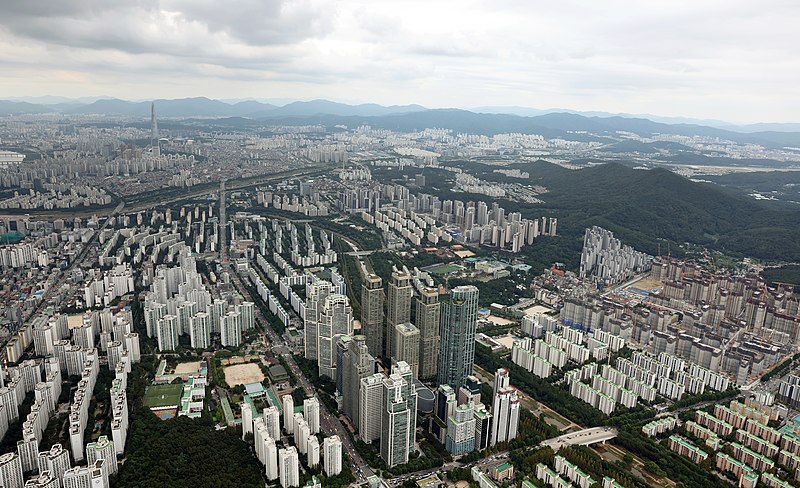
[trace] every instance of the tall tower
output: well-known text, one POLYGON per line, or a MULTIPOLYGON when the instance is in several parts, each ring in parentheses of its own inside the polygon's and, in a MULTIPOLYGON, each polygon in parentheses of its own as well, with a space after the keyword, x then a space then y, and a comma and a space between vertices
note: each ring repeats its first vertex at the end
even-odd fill
POLYGON ((392 357, 392 361, 395 363, 402 361, 408 363, 411 368, 414 377, 418 377, 419 346, 420 332, 418 328, 409 322, 396 325, 393 331, 394 336, 392 342, 393 346, 392 357))
POLYGON ((151 105, 151 146, 155 154, 160 155, 159 136, 157 120, 155 106, 154 101, 151 105))
POLYGON ((366 338, 362 335, 357 335, 347 344, 347 349, 343 355, 342 368, 342 379, 343 387, 341 393, 343 397, 343 412, 350 418, 352 426, 360 426, 359 413, 359 392, 361 384, 361 380, 373 373, 374 365, 374 359, 369 353, 366 343, 366 338))
POLYGON ((455 390, 459 389, 464 383, 467 376, 471 375, 474 359, 479 291, 475 286, 470 285, 455 287, 441 304, 440 338, 441 340, 438 365, 438 384, 448 384, 455 390))
POLYGON ((370 353, 375 357, 381 357, 383 348, 384 336, 383 324, 384 320, 384 310, 385 294, 382 285, 382 281, 381 277, 375 274, 368 274, 364 279, 362 285, 361 306, 361 321, 363 333, 366 338, 367 347, 370 353))
POLYGON ((219 235, 220 255, 221 261, 226 264, 227 260, 226 228, 226 214, 225 191, 225 180, 221 178, 220 183, 220 197, 219 195, 220 203, 219 235))
POLYGON ((440 314, 439 293, 437 288, 429 287, 418 287, 418 295, 416 299, 416 308, 415 325, 419 328, 420 334, 419 346, 418 373, 420 379, 430 379, 436 377, 440 342, 439 334, 440 320, 440 314))
POLYGON ((417 394, 414 387, 411 369, 407 363, 401 361, 392 368, 392 374, 383 380, 384 394, 384 402, 382 411, 381 432, 381 456, 389 467, 408 462, 410 453, 414 447, 416 424, 416 414, 417 394))
POLYGON ((411 318, 411 303, 413 295, 413 291, 410 274, 405 269, 401 271, 394 269, 391 276, 391 280, 388 286, 388 302, 386 322, 386 353, 385 358, 391 357, 394 350, 392 343, 396 325, 409 322, 411 318))

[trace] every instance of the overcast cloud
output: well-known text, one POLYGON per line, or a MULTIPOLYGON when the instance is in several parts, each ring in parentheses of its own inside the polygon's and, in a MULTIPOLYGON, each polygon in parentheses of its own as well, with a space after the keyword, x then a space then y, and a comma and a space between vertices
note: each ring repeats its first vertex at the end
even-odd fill
POLYGON ((328 1, 318 0, 1 0, 0 29, 0 97, 55 95, 78 97, 104 95, 133 99, 186 97, 328 99, 393 104, 419 103, 431 107, 464 107, 506 105, 712 118, 743 122, 766 121, 800 122, 800 2, 793 0, 601 0, 516 1, 378 0, 328 1))

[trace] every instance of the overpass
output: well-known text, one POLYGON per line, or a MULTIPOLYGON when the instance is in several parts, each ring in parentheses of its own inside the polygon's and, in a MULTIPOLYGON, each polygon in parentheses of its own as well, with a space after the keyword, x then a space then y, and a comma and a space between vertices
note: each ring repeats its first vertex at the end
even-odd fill
POLYGON ((554 451, 558 451, 562 447, 570 445, 589 445, 607 441, 617 436, 617 429, 610 427, 593 427, 565 434, 542 442, 539 447, 551 447, 554 451))

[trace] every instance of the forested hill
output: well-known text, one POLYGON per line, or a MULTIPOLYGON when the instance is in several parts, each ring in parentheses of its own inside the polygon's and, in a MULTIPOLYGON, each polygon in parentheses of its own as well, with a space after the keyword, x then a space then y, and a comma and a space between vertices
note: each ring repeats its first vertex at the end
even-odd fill
POLYGON ((543 161, 516 166, 531 173, 531 183, 545 185, 550 192, 542 196, 543 206, 559 217, 559 232, 581 234, 586 226, 599 225, 614 231, 624 242, 655 254, 658 238, 704 245, 723 251, 770 260, 800 261, 800 211, 783 208, 773 203, 756 201, 733 191, 711 184, 694 182, 665 169, 639 170, 615 163, 571 171, 543 161))

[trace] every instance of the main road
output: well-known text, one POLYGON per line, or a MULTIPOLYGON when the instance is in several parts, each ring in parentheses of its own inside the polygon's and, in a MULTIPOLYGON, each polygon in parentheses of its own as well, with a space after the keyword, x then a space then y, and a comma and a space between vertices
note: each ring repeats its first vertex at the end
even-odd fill
MULTIPOLYGON (((330 413, 324 403, 320 400, 319 404, 320 414, 320 425, 322 430, 327 436, 338 435, 342 442, 343 448, 349 455, 354 473, 359 481, 365 481, 374 474, 372 470, 355 449, 353 442, 339 419, 330 413)), ((273 353, 281 355, 295 377, 298 386, 302 388, 308 397, 318 396, 313 386, 300 369, 284 340, 273 330, 264 316, 260 307, 255 307, 255 313, 256 317, 264 327, 264 331, 271 343, 273 353)), ((251 296, 242 282, 239 274, 230 265, 230 274, 233 284, 243 296, 251 296)))
POLYGON ((81 265, 88 255, 91 248, 94 243, 109 224, 112 218, 124 208, 125 202, 120 202, 111 212, 100 227, 95 232, 92 237, 83 247, 79 255, 70 263, 68 267, 60 272, 59 280, 47 289, 43 295, 38 305, 34 308, 29 317, 35 316, 47 303, 52 296, 55 290, 60 289, 66 281, 70 271, 76 267, 81 265))

